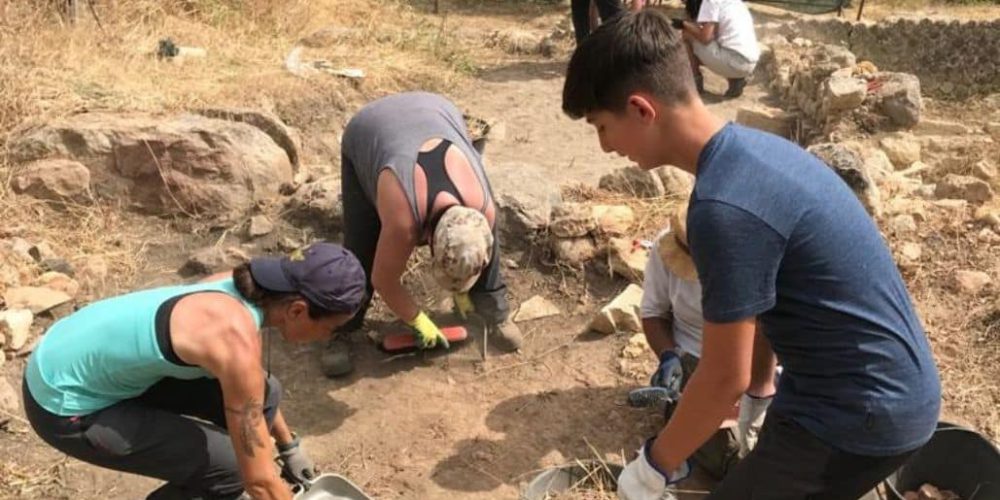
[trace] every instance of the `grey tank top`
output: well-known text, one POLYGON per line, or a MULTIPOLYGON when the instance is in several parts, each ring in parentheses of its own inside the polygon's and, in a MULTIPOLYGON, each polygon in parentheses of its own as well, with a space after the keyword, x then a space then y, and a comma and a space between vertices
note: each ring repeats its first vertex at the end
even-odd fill
MULTIPOLYGON (((418 203, 426 203, 426 199, 418 200, 416 196, 414 174, 420 147, 429 140, 437 138, 447 140, 464 153, 485 192, 485 207, 469 207, 483 210, 492 200, 492 193, 485 174, 481 157, 474 148, 461 112, 452 102, 437 94, 422 92, 411 92, 390 95, 367 104, 352 117, 343 133, 342 150, 344 158, 350 162, 368 199, 375 205, 378 178, 383 169, 390 169, 399 181, 409 202, 415 220, 421 229, 426 222, 419 216, 418 203)), ((429 214, 431 207, 426 207, 425 213, 429 214)))

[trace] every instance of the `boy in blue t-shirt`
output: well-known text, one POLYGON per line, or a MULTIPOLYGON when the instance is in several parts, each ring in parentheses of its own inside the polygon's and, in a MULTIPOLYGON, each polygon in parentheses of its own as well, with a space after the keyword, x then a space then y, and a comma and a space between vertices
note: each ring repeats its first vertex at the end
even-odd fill
POLYGON ((597 130, 602 149, 628 157, 646 169, 670 164, 697 176, 688 213, 688 242, 703 289, 704 336, 701 360, 667 426, 646 444, 619 477, 619 496, 629 500, 644 500, 677 494, 673 484, 686 476, 688 457, 716 430, 732 404, 741 398, 741 410, 760 412, 769 406, 756 447, 719 485, 708 498, 850 499, 861 497, 931 437, 940 411, 940 382, 927 340, 889 251, 874 224, 850 189, 830 168, 798 146, 776 136, 728 123, 713 115, 699 99, 680 38, 662 13, 647 10, 623 16, 601 27, 579 45, 570 61, 563 94, 563 110, 573 118, 585 117, 597 130), (773 379, 774 355, 785 369, 775 394, 762 393, 767 381, 773 379), (756 322, 768 342, 755 342, 756 322))

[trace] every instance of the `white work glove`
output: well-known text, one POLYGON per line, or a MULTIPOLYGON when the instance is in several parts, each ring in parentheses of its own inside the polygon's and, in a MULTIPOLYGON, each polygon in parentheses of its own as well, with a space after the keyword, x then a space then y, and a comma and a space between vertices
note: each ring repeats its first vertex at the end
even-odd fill
POLYGON ((617 494, 620 500, 677 500, 677 492, 674 484, 687 478, 690 473, 690 466, 686 460, 674 473, 666 474, 661 471, 653 464, 649 450, 655 438, 651 438, 638 452, 638 457, 627 465, 623 470, 618 479, 617 494))
POLYGON ((761 397, 752 396, 748 394, 741 396, 738 421, 738 433, 739 457, 744 458, 753 448, 756 444, 766 415, 766 412, 773 399, 773 396, 761 397))

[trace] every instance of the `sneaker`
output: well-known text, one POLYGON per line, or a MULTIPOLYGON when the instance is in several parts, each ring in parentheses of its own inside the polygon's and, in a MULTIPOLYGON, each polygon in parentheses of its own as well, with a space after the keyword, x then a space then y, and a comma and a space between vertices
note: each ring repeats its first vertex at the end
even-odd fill
POLYGON ((331 339, 325 348, 321 355, 321 367, 323 372, 326 377, 331 378, 340 377, 351 373, 354 369, 350 354, 350 344, 347 340, 341 339, 331 339))
POLYGON ((489 328, 489 335, 488 342, 501 350, 510 352, 519 349, 523 342, 523 337, 520 328, 509 318, 502 322, 489 328))
POLYGON ((735 79, 728 79, 729 85, 727 90, 724 95, 728 98, 736 98, 741 96, 746 85, 746 78, 739 78, 735 79))

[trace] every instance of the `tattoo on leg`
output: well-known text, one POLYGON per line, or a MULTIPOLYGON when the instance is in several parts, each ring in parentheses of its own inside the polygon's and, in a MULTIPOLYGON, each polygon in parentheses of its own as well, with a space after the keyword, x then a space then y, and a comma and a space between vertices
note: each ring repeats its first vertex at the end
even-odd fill
POLYGON ((227 408, 230 412, 238 413, 239 425, 239 430, 245 454, 250 457, 255 456, 254 448, 259 447, 264 447, 265 443, 257 433, 257 428, 263 417, 263 405, 250 398, 239 410, 227 408))

